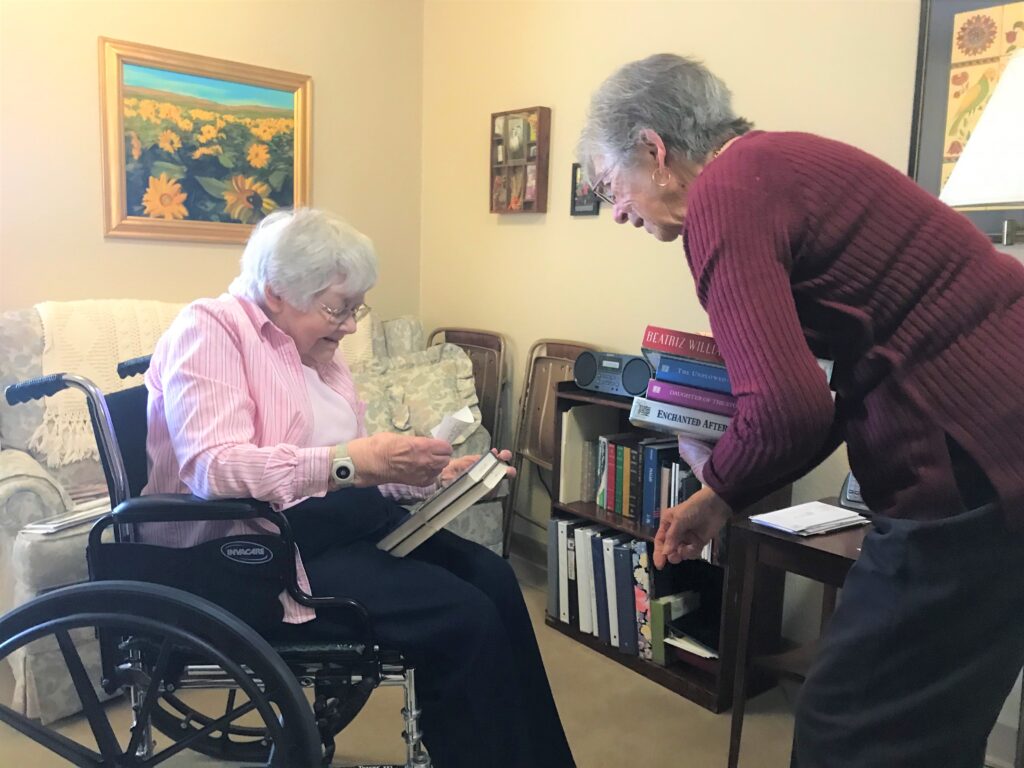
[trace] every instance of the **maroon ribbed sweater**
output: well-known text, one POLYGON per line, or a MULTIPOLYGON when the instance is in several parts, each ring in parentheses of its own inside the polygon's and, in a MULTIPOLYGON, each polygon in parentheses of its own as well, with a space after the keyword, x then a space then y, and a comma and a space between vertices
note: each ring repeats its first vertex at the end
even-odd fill
POLYGON ((705 467, 705 481, 736 510, 812 469, 845 439, 852 468, 873 511, 921 519, 947 516, 962 510, 946 440, 947 434, 964 448, 990 479, 1014 528, 1024 528, 1024 266, 997 250, 972 224, 891 166, 853 147, 806 133, 750 132, 706 166, 691 188, 683 242, 697 289, 730 374, 739 410, 705 467), (838 393, 834 403, 814 355, 836 360, 833 384, 838 393))

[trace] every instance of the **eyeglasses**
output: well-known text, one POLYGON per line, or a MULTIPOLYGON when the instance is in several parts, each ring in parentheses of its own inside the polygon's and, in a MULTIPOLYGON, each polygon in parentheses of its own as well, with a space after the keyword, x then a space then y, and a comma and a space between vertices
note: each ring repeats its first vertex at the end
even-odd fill
POLYGON ((339 326, 347 322, 349 318, 354 318, 357 323, 366 317, 371 312, 371 307, 363 303, 348 309, 335 309, 322 303, 319 306, 330 322, 339 326))
POLYGON ((610 187, 609 178, 613 167, 609 166, 593 184, 591 188, 593 192, 597 197, 610 205, 615 206, 615 196, 610 187))

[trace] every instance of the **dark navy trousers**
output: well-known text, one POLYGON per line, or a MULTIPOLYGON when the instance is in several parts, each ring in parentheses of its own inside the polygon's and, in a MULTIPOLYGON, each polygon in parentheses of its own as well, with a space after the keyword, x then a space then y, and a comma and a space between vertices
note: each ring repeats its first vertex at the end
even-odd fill
POLYGON ((792 766, 802 768, 982 768, 987 737, 1024 661, 1024 537, 1007 529, 999 506, 991 504, 945 519, 927 522, 878 518, 865 540, 861 555, 847 577, 838 608, 830 622, 823 646, 798 697, 792 766))
MULTIPOLYGON (((558 715, 520 587, 508 562, 488 549, 443 530, 403 559, 379 551, 374 544, 407 517, 406 511, 374 489, 346 489, 286 510, 315 595, 349 596, 362 602, 371 614, 380 644, 401 651, 416 669, 417 692, 421 704, 424 741, 437 768, 536 768, 568 768, 575 765, 558 715)), ((283 625, 286 637, 312 639, 346 637, 348 631, 342 614, 319 608, 317 620, 301 625, 283 625)))

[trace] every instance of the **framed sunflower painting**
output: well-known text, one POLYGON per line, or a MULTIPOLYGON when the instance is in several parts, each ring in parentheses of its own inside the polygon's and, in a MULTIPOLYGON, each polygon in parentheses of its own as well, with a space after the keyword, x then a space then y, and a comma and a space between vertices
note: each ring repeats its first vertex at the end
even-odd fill
MULTIPOLYGON (((915 96, 911 141, 909 173, 921 185, 936 195, 941 191, 986 106, 1010 57, 1024 46, 1024 0, 922 0, 915 96)), ((959 209, 984 232, 997 232, 1008 215, 1004 206, 973 206, 959 209)))
POLYGON ((246 241, 253 225, 276 208, 309 205, 311 79, 307 76, 103 38, 99 40, 100 51, 105 213, 106 236, 237 243, 246 241))

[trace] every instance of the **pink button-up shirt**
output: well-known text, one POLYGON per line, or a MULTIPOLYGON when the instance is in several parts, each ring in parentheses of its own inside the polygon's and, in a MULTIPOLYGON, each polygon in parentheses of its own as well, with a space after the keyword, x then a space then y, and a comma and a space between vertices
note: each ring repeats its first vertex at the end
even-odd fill
MULTIPOLYGON (((150 464, 148 483, 143 493, 191 493, 203 498, 252 498, 267 501, 278 511, 327 493, 333 446, 309 446, 313 430, 313 412, 298 352, 292 338, 278 328, 256 304, 246 299, 225 294, 218 298, 198 300, 184 309, 156 346, 145 380, 149 392, 147 453, 150 464)), ((185 548, 214 538, 277 531, 272 522, 258 520, 157 523, 141 526, 141 538, 148 543, 185 548)), ((348 402, 356 416, 356 438, 366 436, 364 402, 359 399, 350 371, 339 353, 332 362, 319 368, 320 378, 348 402)), ((314 612, 281 593, 285 623, 301 623, 316 617, 314 612)), ((434 489, 393 484, 380 489, 391 498, 422 499, 434 489)), ((311 587, 297 552, 298 585, 308 593, 311 587)))

